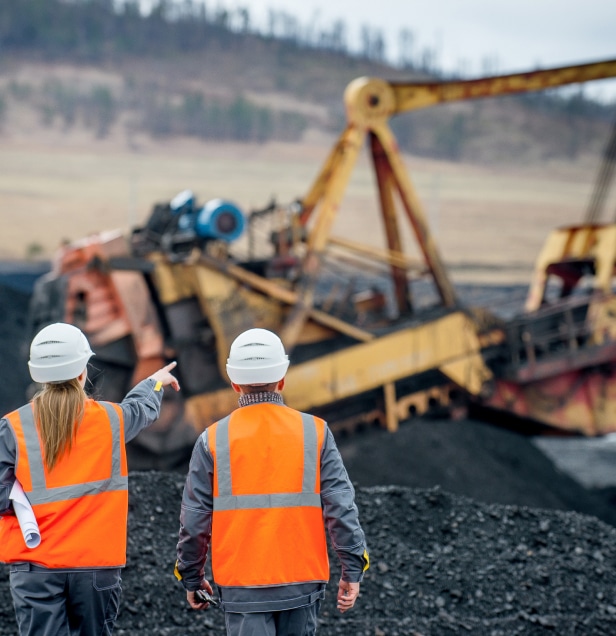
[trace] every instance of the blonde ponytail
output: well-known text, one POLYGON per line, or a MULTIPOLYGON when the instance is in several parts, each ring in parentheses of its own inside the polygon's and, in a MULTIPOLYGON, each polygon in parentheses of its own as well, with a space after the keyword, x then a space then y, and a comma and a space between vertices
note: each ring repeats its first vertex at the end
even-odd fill
POLYGON ((78 379, 76 378, 62 383, 45 384, 43 389, 34 396, 33 400, 34 410, 40 436, 43 444, 44 460, 48 470, 52 470, 65 453, 70 452, 79 424, 83 416, 86 395, 78 379))

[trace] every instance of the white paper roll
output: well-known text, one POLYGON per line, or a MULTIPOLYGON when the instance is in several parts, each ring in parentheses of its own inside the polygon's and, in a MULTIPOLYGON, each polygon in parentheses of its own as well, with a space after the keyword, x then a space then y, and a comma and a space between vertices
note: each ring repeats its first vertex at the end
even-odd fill
POLYGON ((35 548, 41 543, 41 537, 38 525, 30 503, 19 481, 15 480, 13 487, 10 493, 9 497, 13 502, 13 508, 22 532, 26 546, 31 549, 35 548))

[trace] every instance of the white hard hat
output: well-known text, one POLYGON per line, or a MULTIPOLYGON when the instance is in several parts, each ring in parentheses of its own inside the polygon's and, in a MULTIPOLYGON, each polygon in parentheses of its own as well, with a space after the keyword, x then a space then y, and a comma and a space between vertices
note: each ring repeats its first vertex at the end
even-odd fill
POLYGON ((84 334, 75 326, 64 323, 56 323, 43 328, 33 339, 30 349, 30 358, 28 364, 31 377, 35 382, 44 383, 64 382, 78 377, 86 367, 90 357, 94 355, 84 334))
POLYGON ((227 373, 232 383, 240 385, 265 384, 280 381, 285 375, 289 365, 289 361, 280 338, 272 332, 265 329, 253 328, 239 335, 233 342, 230 348, 230 352, 226 367, 227 373))

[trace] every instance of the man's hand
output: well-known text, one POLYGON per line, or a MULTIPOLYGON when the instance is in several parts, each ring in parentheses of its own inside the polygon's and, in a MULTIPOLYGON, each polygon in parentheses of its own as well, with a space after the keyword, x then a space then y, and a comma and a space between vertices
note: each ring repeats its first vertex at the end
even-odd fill
MULTIPOLYGON (((197 600, 195 595, 195 591, 187 591, 187 600, 192 609, 197 610, 201 610, 210 608, 210 604, 206 602, 201 602, 197 600)), ((201 584, 201 588, 207 591, 211 595, 213 594, 213 590, 209 582, 204 579, 201 584)))
POLYGON ((347 611, 353 607, 359 595, 360 583, 353 583, 340 580, 339 583, 337 599, 337 607, 340 612, 343 613, 347 611))
POLYGON ((157 382, 161 382, 162 386, 166 386, 171 385, 176 391, 180 391, 180 386, 178 380, 169 372, 177 366, 177 362, 174 361, 154 373, 149 377, 157 382))

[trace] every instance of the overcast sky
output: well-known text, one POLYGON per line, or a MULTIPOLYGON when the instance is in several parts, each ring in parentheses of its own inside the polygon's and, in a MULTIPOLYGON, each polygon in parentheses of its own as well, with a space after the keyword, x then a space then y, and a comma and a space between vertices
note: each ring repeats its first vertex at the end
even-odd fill
MULTIPOLYGON (((416 53, 428 47, 437 53, 437 66, 447 72, 460 72, 466 77, 480 76, 485 69, 486 59, 490 64, 490 69, 500 73, 521 71, 540 66, 544 68, 616 58, 616 0, 309 0, 205 0, 207 9, 222 5, 228 8, 248 7, 254 24, 265 27, 269 10, 281 10, 297 17, 300 23, 327 26, 340 19, 346 22, 349 46, 358 45, 362 24, 383 31, 389 56, 395 62, 398 58, 398 35, 403 28, 413 32, 416 53)), ((616 80, 606 80, 587 85, 586 89, 596 97, 616 100, 616 80)))

